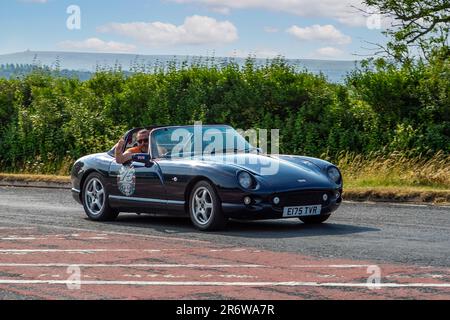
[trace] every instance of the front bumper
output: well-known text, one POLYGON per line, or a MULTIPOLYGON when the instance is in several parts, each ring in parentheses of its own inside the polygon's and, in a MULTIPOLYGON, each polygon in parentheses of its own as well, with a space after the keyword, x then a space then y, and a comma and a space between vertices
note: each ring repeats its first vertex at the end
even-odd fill
POLYGON ((246 205, 242 202, 236 203, 226 202, 222 203, 222 210, 227 217, 237 219, 259 220, 260 219, 283 219, 283 208, 289 206, 300 206, 321 205, 322 207, 320 215, 329 215, 338 209, 342 201, 342 190, 324 191, 334 195, 337 193, 339 196, 332 197, 326 201, 319 202, 317 199, 313 199, 309 200, 307 197, 303 199, 289 199, 289 201, 281 201, 277 206, 273 202, 273 198, 276 196, 286 199, 288 197, 284 194, 273 194, 262 197, 260 195, 252 197, 252 195, 248 195, 256 200, 251 205, 246 205))
POLYGON ((72 187, 71 191, 73 198, 80 204, 82 204, 81 197, 80 198, 81 194, 81 191, 77 189, 73 188, 72 187))

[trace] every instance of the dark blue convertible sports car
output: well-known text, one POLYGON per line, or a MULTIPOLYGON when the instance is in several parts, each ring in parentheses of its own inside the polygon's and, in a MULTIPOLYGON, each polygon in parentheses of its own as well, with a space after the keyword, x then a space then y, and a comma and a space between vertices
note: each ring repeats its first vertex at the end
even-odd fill
MULTIPOLYGON (((90 155, 77 160, 72 169, 72 192, 75 199, 82 205, 89 218, 96 221, 114 220, 120 212, 180 214, 190 216, 193 224, 200 230, 213 230, 223 228, 229 219, 265 219, 298 218, 305 223, 323 223, 337 209, 342 201, 343 180, 339 169, 329 162, 311 157, 267 154, 249 144, 246 139, 230 126, 222 125, 202 126, 156 126, 145 128, 150 131, 148 153, 135 155, 128 163, 120 164, 116 163, 114 148, 108 152, 90 155)), ((137 128, 126 132, 124 150, 136 146, 136 135, 144 128, 137 128)))

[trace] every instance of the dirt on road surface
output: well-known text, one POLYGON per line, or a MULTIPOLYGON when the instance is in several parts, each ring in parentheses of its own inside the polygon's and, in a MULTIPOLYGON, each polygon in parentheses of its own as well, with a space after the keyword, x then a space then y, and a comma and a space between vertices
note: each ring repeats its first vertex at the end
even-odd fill
POLYGON ((280 299, 450 299, 450 207, 376 204, 359 204, 345 203, 325 225, 307 226, 296 220, 248 222, 232 221, 227 230, 213 233, 197 232, 186 218, 147 216, 122 214, 116 222, 95 223, 86 219, 81 206, 75 203, 68 191, 24 188, 0 188, 0 299, 280 299))

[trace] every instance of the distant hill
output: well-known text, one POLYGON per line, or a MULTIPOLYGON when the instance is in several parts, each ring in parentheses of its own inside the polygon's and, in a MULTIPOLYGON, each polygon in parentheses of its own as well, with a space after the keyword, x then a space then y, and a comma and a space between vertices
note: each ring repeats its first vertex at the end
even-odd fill
MULTIPOLYGON (((170 62, 181 63, 185 60, 188 64, 201 60, 202 62, 214 60, 217 64, 227 63, 231 58, 239 64, 245 63, 245 58, 233 58, 181 56, 159 55, 140 55, 128 54, 94 53, 57 52, 25 51, 23 52, 0 55, 0 65, 5 65, 9 64, 18 65, 38 65, 67 70, 78 71, 89 73, 94 72, 98 69, 112 69, 120 67, 123 71, 135 71, 144 68, 148 70, 157 65, 166 65, 170 62)), ((300 69, 306 69, 310 72, 317 74, 322 73, 327 76, 330 81, 335 82, 341 82, 347 73, 355 69, 357 65, 357 61, 318 60, 300 59, 287 59, 288 63, 300 69)), ((257 64, 265 64, 267 59, 256 59, 257 64)))
POLYGON ((82 81, 90 79, 93 75, 93 73, 88 71, 62 69, 56 70, 54 67, 53 69, 48 66, 38 66, 31 64, 0 64, 0 78, 4 78, 8 79, 20 77, 24 76, 37 71, 64 77, 69 78, 77 78, 82 81))

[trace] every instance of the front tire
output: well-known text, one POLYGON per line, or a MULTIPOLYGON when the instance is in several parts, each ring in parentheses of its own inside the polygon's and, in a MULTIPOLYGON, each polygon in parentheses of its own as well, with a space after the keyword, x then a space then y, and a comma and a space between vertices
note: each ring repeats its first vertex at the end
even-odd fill
POLYGON ((83 189, 82 197, 84 210, 90 220, 97 221, 111 221, 116 219, 119 213, 117 210, 113 209, 109 206, 108 197, 109 195, 105 187, 105 183, 103 177, 98 173, 91 173, 87 178, 84 184, 83 189))
POLYGON ((219 230, 224 228, 229 220, 223 214, 220 200, 215 190, 209 182, 205 181, 200 181, 193 187, 189 200, 189 211, 191 220, 196 228, 202 231, 206 231, 219 230))
POLYGON ((330 214, 328 215, 312 216, 306 217, 301 217, 299 218, 303 223, 308 224, 320 224, 328 220, 331 215, 330 214))

